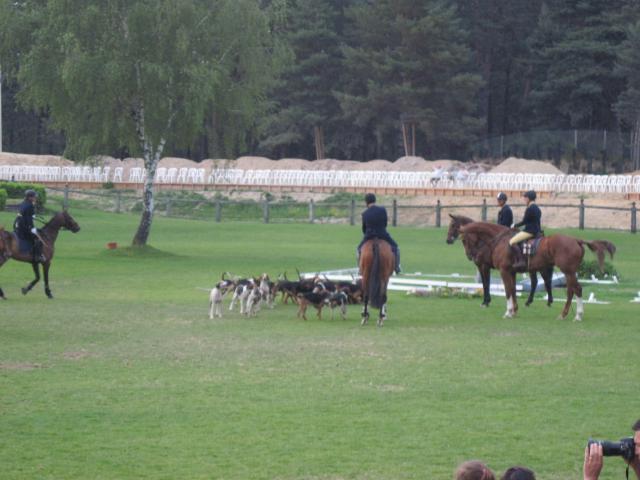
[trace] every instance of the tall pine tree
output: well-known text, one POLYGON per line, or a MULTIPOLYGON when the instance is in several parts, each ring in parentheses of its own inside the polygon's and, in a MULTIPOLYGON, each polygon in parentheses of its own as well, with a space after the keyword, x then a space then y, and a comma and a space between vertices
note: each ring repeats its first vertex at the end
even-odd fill
POLYGON ((404 154, 406 138, 402 133, 401 122, 406 119, 417 126, 417 153, 425 156, 460 155, 481 124, 475 113, 475 96, 481 83, 480 77, 470 72, 470 51, 465 42, 466 35, 459 22, 455 9, 446 2, 435 0, 380 0, 355 6, 349 13, 354 27, 348 46, 344 49, 346 72, 345 89, 338 95, 346 118, 355 127, 360 143, 360 155, 365 158, 396 158, 404 154))
POLYGON ((614 129, 618 123, 612 107, 624 85, 623 77, 614 69, 618 48, 625 38, 624 24, 620 22, 619 11, 628 4, 628 0, 572 0, 560 2, 547 2, 539 23, 539 27, 532 42, 534 46, 533 62, 541 78, 534 87, 531 97, 531 103, 537 124, 547 128, 614 129))
POLYGON ((289 19, 284 37, 291 50, 292 58, 289 67, 285 70, 271 96, 272 111, 263 124, 264 135, 259 148, 274 156, 302 156, 306 158, 324 158, 326 154, 337 155, 341 153, 335 142, 336 122, 340 114, 340 108, 332 92, 339 84, 342 70, 341 35, 344 18, 344 0, 295 0, 289 7, 289 19))

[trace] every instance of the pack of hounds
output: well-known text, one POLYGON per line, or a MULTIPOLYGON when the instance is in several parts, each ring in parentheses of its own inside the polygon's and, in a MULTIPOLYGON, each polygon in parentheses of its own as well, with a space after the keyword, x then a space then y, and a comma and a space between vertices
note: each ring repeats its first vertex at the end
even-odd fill
POLYGON ((240 278, 225 272, 219 281, 210 292, 209 305, 209 319, 222 318, 223 306, 223 300, 228 294, 232 295, 228 311, 234 311, 238 306, 240 314, 249 317, 256 316, 262 307, 274 308, 277 295, 281 294, 281 303, 288 304, 290 300, 298 306, 297 317, 307 320, 306 311, 310 306, 316 309, 318 319, 322 319, 322 311, 324 307, 330 307, 332 321, 334 317, 334 310, 338 309, 343 321, 346 317, 347 305, 361 303, 363 295, 361 280, 343 281, 332 281, 325 277, 303 278, 298 271, 298 280, 294 281, 287 279, 286 272, 275 281, 271 281, 268 275, 264 273, 258 277, 240 278))

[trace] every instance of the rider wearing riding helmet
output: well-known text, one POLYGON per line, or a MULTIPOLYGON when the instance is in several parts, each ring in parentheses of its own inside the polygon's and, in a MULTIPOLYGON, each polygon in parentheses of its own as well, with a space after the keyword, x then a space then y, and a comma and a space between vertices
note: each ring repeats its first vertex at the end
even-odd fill
POLYGON ((507 196, 504 192, 500 192, 497 197, 497 203, 501 208, 498 214, 497 224, 505 226, 510 229, 513 222, 513 214, 511 208, 506 204, 507 200, 507 196))
POLYGON ((377 238, 383 239, 389 243, 395 256, 395 272, 400 274, 400 252, 397 244, 390 236, 386 229, 388 220, 386 210, 384 207, 376 205, 376 197, 372 192, 365 195, 366 210, 362 214, 362 229, 364 236, 357 248, 358 260, 360 257, 360 252, 363 244, 370 239, 377 238))
POLYGON ((523 194, 526 200, 527 207, 522 221, 514 225, 517 228, 524 226, 523 230, 510 239, 509 242, 512 248, 512 252, 514 256, 513 269, 525 268, 526 262, 518 243, 534 237, 541 233, 541 209, 535 204, 536 196, 536 191, 528 191, 523 194))
POLYGON ((18 214, 14 223, 14 230, 18 238, 31 247, 34 263, 41 262, 45 263, 46 259, 42 253, 42 244, 40 240, 36 229, 34 225, 35 214, 35 204, 37 200, 37 192, 33 190, 26 190, 23 202, 19 205, 18 214))

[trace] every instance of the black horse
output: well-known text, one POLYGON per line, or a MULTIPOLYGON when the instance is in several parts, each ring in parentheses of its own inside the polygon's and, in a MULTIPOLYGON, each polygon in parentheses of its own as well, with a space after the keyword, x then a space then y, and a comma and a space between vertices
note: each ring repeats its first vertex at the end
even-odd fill
MULTIPOLYGON (((80 227, 67 211, 63 211, 55 214, 43 228, 38 230, 43 243, 42 252, 47 261, 42 262, 45 287, 45 292, 48 298, 53 298, 49 285, 49 270, 55 251, 55 245, 60 229, 67 229, 75 233, 79 231, 80 227)), ((22 293, 26 295, 38 282, 40 278, 39 266, 40 262, 34 262, 32 252, 21 252, 19 248, 19 243, 17 237, 13 234, 3 230, 0 232, 1 238, 4 248, 0 245, 0 267, 10 259, 32 264, 32 267, 35 274, 35 279, 26 286, 22 288, 22 293)), ((6 299, 3 291, 0 287, 0 298, 6 299)))

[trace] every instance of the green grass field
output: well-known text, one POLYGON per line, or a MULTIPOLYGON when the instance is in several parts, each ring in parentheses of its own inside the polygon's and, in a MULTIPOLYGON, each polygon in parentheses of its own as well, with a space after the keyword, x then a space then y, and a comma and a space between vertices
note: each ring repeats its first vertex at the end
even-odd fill
MULTIPOLYGON (((223 271, 252 274, 341 268, 354 265, 354 249, 360 238, 359 228, 340 225, 274 225, 206 222, 156 218, 150 242, 158 251, 131 258, 124 250, 106 251, 106 242, 130 243, 139 217, 76 209, 72 213, 83 229, 76 235, 63 231, 50 277, 55 300, 47 300, 40 284, 25 298, 18 292, 31 278, 30 266, 9 261, 0 271, 0 283, 10 300, 0 303, 0 470, 2 479, 390 479, 449 479, 457 463, 470 458, 485 460, 497 473, 514 464, 528 465, 543 479, 580 479, 583 449, 588 436, 616 440, 630 434, 630 426, 640 415, 637 366, 640 305, 628 302, 640 288, 639 237, 624 233, 568 231, 578 237, 611 239, 619 248, 614 264, 622 277, 618 288, 585 286, 585 297, 592 291, 613 305, 585 305, 585 322, 557 321, 560 302, 548 309, 542 299, 510 321, 503 319, 504 299, 496 297, 490 309, 479 308, 480 299, 418 298, 392 293, 385 328, 359 327, 359 308, 351 307, 347 320, 297 320, 294 307, 280 305, 249 320, 225 311, 225 319, 210 321, 207 315, 208 294, 198 287, 211 287, 223 271)), ((405 271, 474 273, 460 245, 445 245, 446 230, 401 228, 391 231, 401 246, 405 271)), ((623 478, 622 460, 606 458, 603 479, 623 478)), ((2 212, 0 222, 10 226, 13 216, 2 212)))

